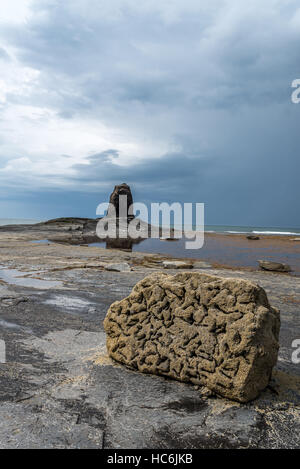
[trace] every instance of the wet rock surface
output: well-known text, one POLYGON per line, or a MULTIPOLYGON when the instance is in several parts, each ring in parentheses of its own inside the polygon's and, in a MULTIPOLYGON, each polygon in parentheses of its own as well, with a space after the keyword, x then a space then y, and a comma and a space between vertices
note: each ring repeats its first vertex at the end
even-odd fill
POLYGON ((46 238, 43 231, 28 232, 24 229, 18 231, 0 230, 0 263, 2 268, 15 269, 20 277, 59 282, 59 287, 44 288, 12 284, 9 279, 0 281, 0 338, 6 342, 6 363, 0 364, 0 448, 244 448, 297 448, 300 444, 300 368, 290 360, 293 352, 292 342, 300 336, 299 300, 300 296, 300 278, 269 272, 245 272, 206 268, 205 273, 226 277, 240 278, 259 283, 266 290, 270 303, 281 310, 280 349, 278 363, 274 369, 270 385, 252 402, 242 404, 212 395, 206 388, 171 380, 161 376, 147 375, 126 368, 111 360, 106 351, 103 321, 110 305, 129 295, 134 285, 149 274, 163 269, 161 256, 107 250, 95 247, 74 246, 58 244, 32 244, 32 240, 46 238), (104 269, 105 264, 125 262, 131 266, 132 272, 109 272, 104 269))
POLYGON ((109 355, 115 360, 141 372, 166 376, 176 380, 206 387, 217 394, 241 402, 247 402, 257 397, 260 391, 268 385, 273 368, 277 361, 280 323, 279 311, 270 306, 265 292, 261 287, 248 281, 219 277, 197 273, 184 273, 173 276, 155 273, 145 278, 135 286, 128 297, 111 305, 104 322, 104 326, 107 336, 107 347, 109 355))
POLYGON ((282 272, 289 272, 291 271, 291 267, 287 264, 280 263, 272 261, 262 260, 259 261, 259 266, 264 270, 282 272))
POLYGON ((127 263, 111 263, 113 264, 108 264, 105 268, 105 270, 109 271, 122 272, 130 272, 131 270, 130 265, 127 263))

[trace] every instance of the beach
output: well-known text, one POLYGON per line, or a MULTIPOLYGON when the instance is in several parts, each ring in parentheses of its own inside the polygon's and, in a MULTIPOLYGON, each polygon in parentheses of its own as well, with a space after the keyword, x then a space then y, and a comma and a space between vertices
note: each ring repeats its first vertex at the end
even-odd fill
MULTIPOLYGON (((0 338, 6 342, 6 363, 0 365, 0 413, 2 424, 0 431, 1 447, 12 448, 177 448, 288 448, 300 446, 299 433, 293 430, 300 425, 300 366, 292 362, 292 341, 298 338, 300 329, 299 303, 300 293, 300 278, 294 275, 262 271, 257 268, 218 267, 196 259, 193 270, 225 277, 243 278, 259 284, 266 290, 270 303, 281 310, 281 329, 279 359, 269 386, 252 402, 241 404, 203 392, 198 387, 155 376, 141 374, 113 362, 107 354, 103 321, 110 304, 128 295, 135 284, 151 272, 163 271, 163 260, 176 258, 155 253, 131 252, 85 245, 73 245, 62 242, 43 242, 54 234, 43 226, 40 231, 21 227, 15 231, 8 228, 0 231, 0 257, 1 269, 0 292, 0 338), (106 270, 111 263, 127 263, 131 270, 124 272, 115 272, 106 270)), ((292 241, 268 237, 259 242, 260 246, 283 250, 291 249, 291 255, 299 249, 292 241)), ((227 243, 233 250, 235 245, 244 246, 245 241, 242 236, 210 234, 208 238, 217 243, 227 243)), ((162 245, 175 245, 175 241, 161 241, 162 245)))

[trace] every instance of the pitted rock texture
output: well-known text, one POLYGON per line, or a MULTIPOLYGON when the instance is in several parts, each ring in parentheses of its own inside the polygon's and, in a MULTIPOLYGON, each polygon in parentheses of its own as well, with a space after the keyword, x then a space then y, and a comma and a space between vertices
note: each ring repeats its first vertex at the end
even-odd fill
POLYGON ((226 279, 199 273, 186 273, 171 276, 163 273, 155 273, 137 283, 128 297, 111 305, 105 318, 104 325, 107 336, 107 347, 109 355, 117 361, 140 372, 156 374, 206 387, 221 396, 242 402, 246 402, 255 398, 268 385, 273 367, 276 363, 279 348, 278 341, 280 325, 279 311, 270 306, 265 292, 261 287, 248 281, 230 278, 226 279))

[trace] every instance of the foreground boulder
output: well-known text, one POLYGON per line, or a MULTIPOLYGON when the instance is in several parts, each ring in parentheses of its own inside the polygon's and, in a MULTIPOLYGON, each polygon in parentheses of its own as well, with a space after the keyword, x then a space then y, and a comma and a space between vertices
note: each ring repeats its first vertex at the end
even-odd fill
POLYGON ((253 399, 268 385, 273 367, 276 363, 279 345, 278 340, 280 324, 279 311, 269 305, 265 291, 257 285, 240 279, 226 279, 199 273, 185 273, 172 276, 162 273, 153 274, 138 282, 128 297, 111 305, 105 318, 104 325, 107 336, 107 347, 109 355, 115 360, 141 372, 156 374, 206 387, 220 395, 243 403, 253 399))
POLYGON ((289 265, 281 263, 271 261, 263 260, 259 260, 259 266, 264 270, 282 272, 291 272, 291 268, 289 265))

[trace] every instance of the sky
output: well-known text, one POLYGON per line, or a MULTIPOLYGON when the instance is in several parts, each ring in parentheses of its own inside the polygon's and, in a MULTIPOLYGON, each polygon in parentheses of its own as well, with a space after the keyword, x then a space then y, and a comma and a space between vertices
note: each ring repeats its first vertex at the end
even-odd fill
POLYGON ((62 216, 96 216, 97 204, 107 201, 115 184, 129 183, 136 202, 182 202, 205 203, 205 224, 300 227, 300 154, 300 104, 291 103, 292 82, 300 77, 300 6, 298 0, 163 0, 11 0, 0 0, 0 217, 45 219, 62 216))

